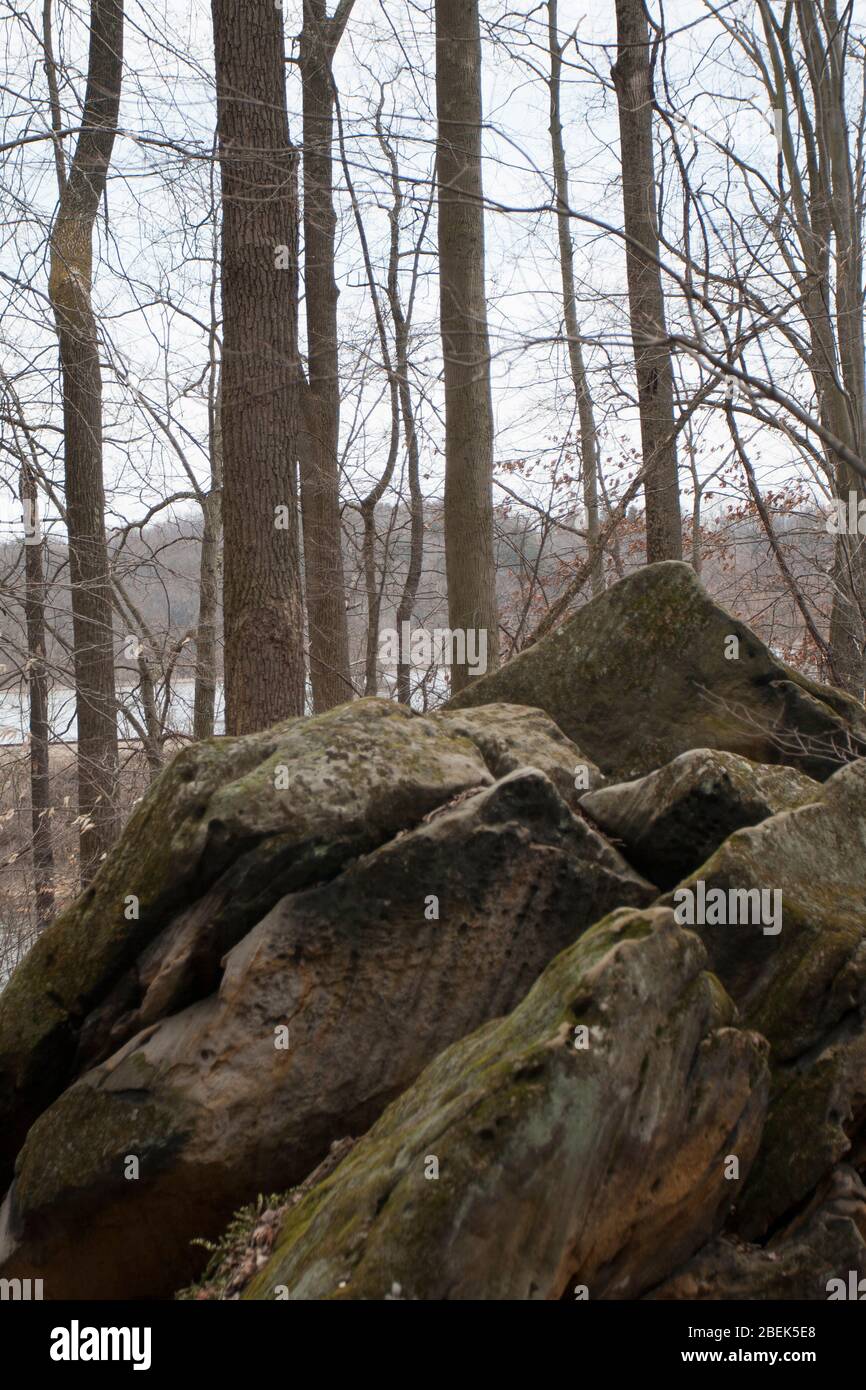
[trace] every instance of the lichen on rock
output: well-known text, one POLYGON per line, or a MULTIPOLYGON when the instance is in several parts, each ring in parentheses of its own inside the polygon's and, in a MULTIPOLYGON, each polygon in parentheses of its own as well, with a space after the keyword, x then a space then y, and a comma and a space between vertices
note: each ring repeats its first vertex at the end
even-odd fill
POLYGON ((580 608, 567 622, 498 670, 475 680, 451 702, 449 708, 462 710, 501 701, 539 707, 611 778, 621 781, 643 776, 692 748, 723 749, 762 763, 787 763, 822 781, 848 759, 866 752, 866 710, 855 698, 802 676, 780 661, 753 631, 711 599, 688 564, 670 561, 640 568, 580 608), (729 638, 736 638, 736 659, 730 659, 729 638))
POLYGON ((775 765, 762 765, 722 750, 702 749, 686 752, 645 778, 592 790, 581 798, 580 806, 610 839, 619 844, 631 862, 653 881, 668 889, 704 863, 732 832, 821 797, 821 784, 792 768, 775 765))
POLYGON ((212 739, 183 751, 154 783, 88 890, 44 934, 0 997, 0 1278, 43 1278, 49 1298, 167 1298, 185 1284, 190 1297, 389 1299, 673 1298, 822 1296, 830 1261, 863 1262, 866 1143, 866 710, 850 697, 795 675, 704 592, 687 565, 650 565, 588 604, 565 627, 430 715, 371 698, 244 738, 212 739), (714 890, 726 902, 772 904, 772 923, 678 910, 714 890))
POLYGON ((734 1012, 723 992, 703 971, 704 955, 696 936, 677 927, 669 910, 620 911, 605 919, 553 961, 511 1016, 491 1023, 446 1050, 389 1109, 327 1180, 290 1212, 272 1258, 243 1294, 247 1299, 383 1299, 396 1284, 407 1299, 540 1299, 561 1297, 573 1284, 587 1285, 591 1297, 636 1297, 674 1268, 684 1252, 719 1227, 739 1187, 725 1177, 725 1154, 739 1153, 745 1175, 760 1135, 767 1090, 766 1044, 734 1026, 734 1012), (588 1027, 588 1047, 575 1047, 575 1029, 588 1027), (426 1168, 436 1158, 436 1177, 426 1168))

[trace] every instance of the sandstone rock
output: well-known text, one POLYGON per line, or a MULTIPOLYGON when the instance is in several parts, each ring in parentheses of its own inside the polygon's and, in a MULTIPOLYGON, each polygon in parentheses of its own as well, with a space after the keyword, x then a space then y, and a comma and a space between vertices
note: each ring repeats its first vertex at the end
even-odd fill
POLYGON ((610 777, 622 780, 643 776, 692 748, 723 749, 762 763, 788 763, 823 781, 853 751, 866 752, 866 710, 856 699, 809 680, 783 664, 749 628, 712 601, 687 563, 667 562, 641 568, 581 608, 572 619, 500 669, 475 681, 451 702, 449 709, 461 709, 503 701, 540 707, 610 777), (728 659, 729 636, 738 640, 737 659, 728 659))
POLYGON ((246 738, 209 740, 180 754, 148 793, 91 887, 43 936, 0 997, 0 1192, 16 1172, 0 1212, 0 1278, 43 1278, 47 1298, 160 1298, 196 1276, 205 1259, 191 1239, 217 1236, 233 1212, 265 1193, 294 1192, 267 1210, 220 1286, 230 1296, 328 1298, 571 1298, 584 1285, 592 1298, 813 1296, 835 1261, 862 1268, 864 1194, 853 1169, 866 1170, 866 761, 866 710, 847 696, 801 679, 707 597, 686 565, 647 567, 588 605, 562 629, 431 716, 372 699, 246 738), (769 920, 677 919, 671 908, 716 892, 728 906, 773 908, 769 920), (333 1141, 355 1138, 317 1169, 333 1141), (603 787, 605 776, 641 780, 603 787))
POLYGON ((725 1179, 725 1156, 735 1151, 746 1173, 758 1141, 766 1100, 767 1078, 764 1040, 731 1026, 734 1012, 722 989, 703 971, 704 953, 696 936, 677 927, 669 910, 617 911, 554 960, 518 1008, 447 1049, 389 1109, 330 1176, 290 1213, 270 1261, 243 1295, 266 1300, 284 1285, 291 1299, 551 1299, 586 1284, 591 1298, 635 1297, 659 1282, 717 1230, 740 1184, 725 1179), (587 1028, 588 1048, 575 1048, 579 1027, 587 1028))
POLYGON ((681 894, 721 890, 732 907, 731 893, 766 893, 765 906, 781 901, 780 930, 753 915, 747 923, 696 925, 714 970, 740 1009, 745 1022, 770 1040, 774 1089, 762 1147, 738 1207, 736 1228, 749 1239, 759 1236, 802 1202, 830 1169, 848 1153, 866 1118, 866 900, 863 865, 866 861, 866 760, 861 759, 838 771, 821 789, 821 800, 779 814, 754 827, 737 831, 670 899, 682 913, 689 903, 681 894))
MULTIPOLYGON (((149 942, 135 961, 84 1020, 79 1030, 76 1071, 103 1060, 141 1029, 213 991, 219 982, 219 962, 253 915, 239 912, 237 873, 228 873, 149 942)), ((540 710, 501 705, 461 714, 433 715, 431 723, 440 724, 450 739, 474 745, 491 776, 499 779, 520 768, 536 767, 548 774, 564 800, 576 811, 583 786, 599 786, 602 774, 540 710), (575 787, 580 772, 580 791, 575 787)), ((381 703, 365 701, 354 706, 351 722, 365 717, 368 706, 380 712, 381 703)), ((262 854, 259 844, 253 848, 253 874, 262 854)), ((413 734, 426 730, 426 720, 413 726, 413 734)), ((411 826, 415 817, 408 816, 406 826, 411 826)), ((479 769, 479 781, 488 780, 479 769)))
POLYGON ((620 843, 629 861, 663 888, 671 887, 704 863, 726 838, 737 829, 758 823, 775 813, 795 807, 820 796, 822 785, 791 768, 756 764, 734 754, 716 750, 703 749, 686 752, 661 769, 635 781, 594 790, 581 798, 580 806, 608 837, 620 843))
MULTIPOLYGON (((202 1259, 189 1240, 216 1234, 234 1209, 260 1192, 281 1190, 304 1178, 336 1138, 363 1132, 441 1049, 517 1003, 550 960, 601 915, 620 903, 645 904, 656 894, 586 822, 571 813, 543 773, 528 769, 430 816, 426 822, 354 863, 330 882, 285 897, 229 954, 218 993, 150 1027, 68 1089, 33 1125, 16 1164, 16 1176, 0 1216, 0 1275, 12 1278, 37 1269, 49 1298, 167 1296, 195 1274, 202 1259), (140 1160, 139 1179, 127 1181, 124 1165, 131 1154, 140 1160)), ((734 1070, 733 1093, 741 1096, 739 1071, 723 1048, 734 1070)))
MULTIPOLYGON (((119 842, 86 892, 41 936, 0 997, 0 1191, 9 1180, 12 1160, 34 1118, 74 1075, 81 1029, 89 1036, 82 1061, 93 1062, 108 1041, 117 1018, 137 1007, 160 962, 147 961, 150 976, 140 983, 135 961, 160 932, 167 931, 169 948, 177 942, 176 915, 190 913, 210 889, 214 895, 197 917, 208 939, 199 952, 199 993, 216 987, 213 968, 221 955, 285 893, 333 876, 347 860, 378 845, 462 791, 493 781, 476 747, 436 722, 413 716, 396 704, 364 699, 313 719, 290 721, 258 735, 207 740, 179 753, 132 815, 119 842), (106 1016, 86 1021, 114 992, 106 1016)), ((183 993, 176 982, 170 996, 176 1004, 183 993)))
POLYGON ((649 1300, 795 1300, 826 1301, 832 1292, 839 1292, 838 1281, 849 1287, 852 1273, 856 1282, 866 1275, 866 1190, 855 1170, 845 1165, 835 1169, 805 1210, 792 1223, 763 1246, 751 1245, 730 1236, 721 1236, 697 1253, 684 1267, 646 1296, 649 1300))
POLYGON ((464 710, 446 710, 434 716, 450 731, 473 742, 481 753, 491 773, 498 778, 524 767, 538 768, 547 774, 567 804, 576 810, 583 792, 601 786, 604 780, 598 767, 540 710, 516 705, 495 704, 464 710))

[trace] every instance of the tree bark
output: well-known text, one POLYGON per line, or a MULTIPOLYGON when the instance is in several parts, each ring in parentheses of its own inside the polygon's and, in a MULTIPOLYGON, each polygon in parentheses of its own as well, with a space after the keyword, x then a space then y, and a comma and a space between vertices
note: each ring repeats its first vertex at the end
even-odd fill
MULTIPOLYGON (((499 639, 496 595, 492 487, 494 434, 485 284, 485 260, 481 154, 482 107, 481 92, 481 51, 477 0, 436 0, 436 60, 438 223, 440 286, 440 315, 445 387, 445 462, 444 513, 449 622, 452 631, 486 631, 488 672, 498 666, 499 639)), ((452 666, 452 693, 458 693, 471 679, 466 663, 452 666)))
POLYGON ((354 0, 343 0, 334 18, 327 18, 326 0, 304 0, 299 54, 302 85, 303 138, 304 276, 308 355, 308 384, 304 439, 300 457, 300 475, 310 672, 315 712, 320 712, 354 697, 351 679, 341 535, 338 456, 340 404, 335 256, 336 217, 333 200, 333 57, 354 0))
POLYGON ((286 102, 282 18, 271 0, 212 0, 222 196, 221 280, 223 319, 221 414, 223 445, 224 600, 226 733, 245 734, 304 711, 304 650, 295 471, 298 448, 300 369, 297 351, 298 307, 298 222, 296 154, 290 142, 286 102))
MULTIPOLYGON (((830 304, 835 305, 835 331, 838 365, 830 325, 823 375, 833 377, 821 393, 835 409, 837 432, 861 458, 866 448, 866 348, 864 344, 862 228, 858 227, 852 163, 845 106, 845 43, 834 0, 797 10, 814 100, 820 181, 827 204, 821 211, 835 244, 835 295, 831 294, 829 266, 821 288, 822 310, 829 318, 830 304)), ((866 541, 859 535, 839 534, 834 559, 834 594, 830 627, 830 648, 837 677, 845 688, 862 698, 866 668, 864 609, 866 602, 866 541)), ((836 495, 847 504, 850 493, 864 497, 864 481, 841 460, 835 466, 836 495)))
POLYGON ((104 190, 115 136, 122 78, 123 0, 92 0, 88 72, 80 135, 68 177, 62 182, 58 209, 51 232, 49 293, 58 333, 64 404, 64 461, 73 625, 78 753, 78 797, 81 881, 87 883, 116 836, 117 825, 116 794, 118 759, 112 617, 108 553, 105 535, 102 430, 102 384, 97 328, 91 302, 93 225, 104 190))
POLYGON ((223 475, 221 419, 221 387, 219 383, 213 393, 210 412, 209 440, 210 464, 210 488, 202 504, 202 536, 199 569, 199 607, 196 631, 196 659, 193 720, 193 737, 198 740, 213 736, 215 727, 217 672, 217 624, 219 593, 222 526, 222 483, 223 475))
POLYGON ((627 270, 632 338, 636 368, 643 459, 647 469, 645 489, 647 541, 647 563, 682 558, 682 531, 673 404, 673 376, 659 263, 659 241, 653 145, 653 98, 648 29, 643 0, 616 0, 618 57, 611 71, 618 100, 627 270))

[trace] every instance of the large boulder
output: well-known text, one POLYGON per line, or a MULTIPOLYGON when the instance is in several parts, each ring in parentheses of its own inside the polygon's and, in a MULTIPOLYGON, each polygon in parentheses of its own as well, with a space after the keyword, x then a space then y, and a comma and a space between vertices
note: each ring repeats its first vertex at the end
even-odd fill
POLYGON ((577 810, 582 795, 601 786, 604 779, 598 767, 540 710, 516 705, 495 704, 464 710, 446 709, 433 716, 450 731, 473 742, 482 754, 489 769, 495 777, 502 777, 522 767, 535 767, 545 772, 568 805, 577 810))
POLYGON ((666 562, 641 568, 586 604, 565 624, 496 671, 478 679, 451 701, 450 709, 462 709, 502 701, 539 707, 610 777, 621 780, 643 776, 692 748, 728 750, 760 763, 788 763, 823 781, 853 752, 866 752, 866 709, 853 697, 805 678, 780 661, 752 631, 711 599, 688 564, 666 562))
POLYGON ((621 845, 629 860, 662 888, 670 888, 706 861, 725 839, 736 830, 820 797, 821 784, 792 768, 773 765, 759 765, 737 755, 716 750, 703 749, 686 752, 667 765, 641 779, 594 790, 580 798, 580 807, 609 837, 621 845))
POLYGON ((379 845, 463 791, 492 783, 493 778, 476 746, 438 722, 414 716, 396 704, 366 699, 313 719, 294 719, 258 735, 207 740, 185 749, 169 765, 133 813, 121 837, 85 893, 44 932, 0 996, 0 1191, 10 1179, 12 1162, 33 1120, 80 1068, 114 1050, 123 1035, 122 1017, 133 1016, 160 962, 147 958, 144 982, 137 977, 136 960, 166 931, 166 950, 177 947, 177 915, 186 914, 183 929, 197 944, 186 979, 187 999, 211 992, 218 982, 220 957, 286 893, 333 876, 348 860, 379 845))
POLYGON ((43 1278, 47 1298, 117 1298, 167 1295, 194 1275, 202 1256, 189 1242, 216 1234, 235 1207, 257 1194, 296 1184, 321 1159, 334 1139, 363 1132, 441 1049, 514 1006, 553 957, 617 904, 647 904, 655 892, 587 822, 571 813, 542 771, 513 772, 487 790, 455 799, 325 883, 284 896, 227 955, 218 992, 152 1024, 66 1090, 33 1124, 16 1164, 15 1178, 0 1215, 0 1275, 43 1278))
POLYGON ((760 1237, 803 1202, 834 1165, 849 1155, 866 1122, 866 893, 863 888, 866 859, 866 758, 842 768, 822 786, 820 799, 736 832, 668 898, 681 920, 701 935, 712 967, 739 1008, 745 1023, 767 1037, 772 1047, 773 1081, 771 1104, 760 1152, 738 1207, 736 1228, 749 1239, 760 1237))
POLYGON ((738 1156, 741 1176, 747 1172, 760 1135, 767 1090, 766 1043, 735 1026, 731 1002, 704 968, 705 955, 696 936, 677 927, 669 910, 617 911, 554 960, 511 1016, 490 1023, 443 1053, 389 1109, 328 1178, 290 1210, 270 1261, 243 1294, 252 1299, 557 1299, 573 1290, 593 1298, 634 1298, 658 1283, 717 1231, 741 1184, 729 1176, 728 1158, 738 1156))
MULTIPOLYGON (((212 739, 183 751, 150 789, 90 887, 39 941, 0 997, 0 1196, 0 1278, 42 1278, 47 1297, 161 1297, 197 1276, 205 1259, 194 1237, 215 1238, 237 1208, 261 1214, 258 1193, 277 1194, 263 1235, 273 1252, 245 1296, 371 1298, 708 1297, 713 1286, 747 1297, 795 1287, 809 1298, 836 1259, 860 1270, 866 1130, 866 767, 863 706, 791 673, 745 628, 710 601, 686 565, 650 566, 591 603, 562 630, 430 716, 371 699, 245 738, 212 739)), ((237 1293, 264 1258, 259 1244, 219 1285, 237 1293)))

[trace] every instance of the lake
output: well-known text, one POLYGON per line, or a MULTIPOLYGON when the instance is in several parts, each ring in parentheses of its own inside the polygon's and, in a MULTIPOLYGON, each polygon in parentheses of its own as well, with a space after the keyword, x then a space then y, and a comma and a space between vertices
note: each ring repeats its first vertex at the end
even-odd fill
MULTIPOLYGON (((0 691, 0 745, 13 746, 22 744, 27 740, 29 719, 29 698, 17 690, 0 691)), ((59 687, 51 690, 49 697, 49 713, 52 741, 75 743, 77 739, 74 690, 59 687)), ((173 685, 169 713, 170 728, 177 733, 191 733, 194 695, 194 680, 182 678, 173 685)), ((122 740, 137 741, 137 731, 120 710, 118 716, 118 733, 122 740)), ((216 694, 216 710, 215 733, 224 732, 224 712, 223 689, 219 684, 216 694)), ((140 703, 131 689, 121 694, 131 705, 136 717, 143 723, 140 703)))

